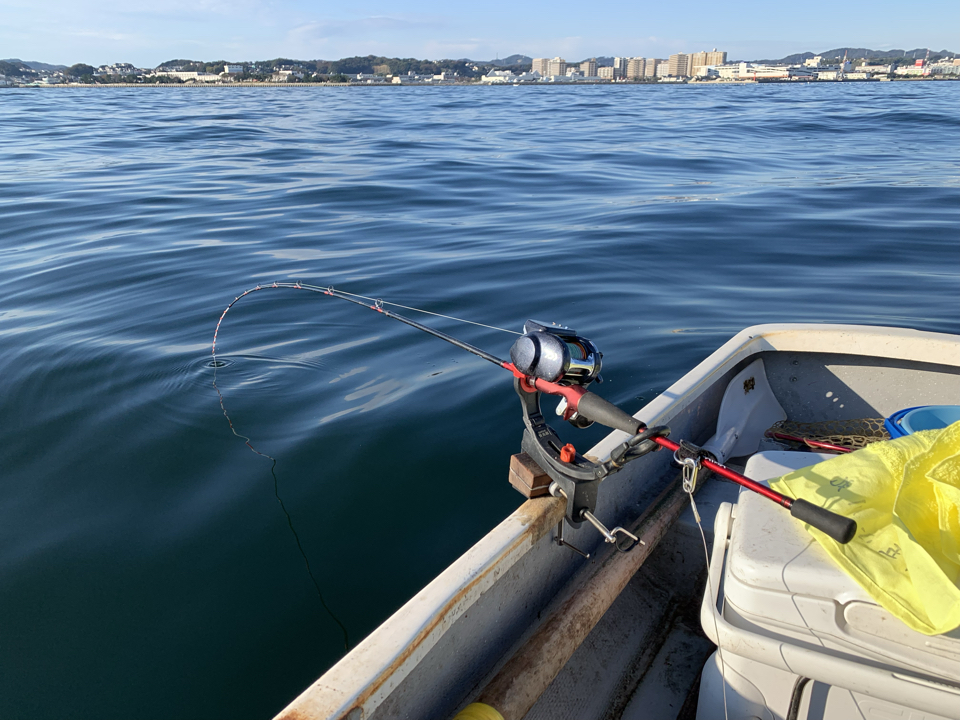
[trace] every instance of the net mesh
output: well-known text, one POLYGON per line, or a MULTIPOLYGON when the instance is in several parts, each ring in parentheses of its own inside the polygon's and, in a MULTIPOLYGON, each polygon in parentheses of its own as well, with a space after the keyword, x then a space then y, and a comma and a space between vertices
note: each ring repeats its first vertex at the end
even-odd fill
POLYGON ((884 426, 884 418, 862 418, 845 420, 832 420, 817 422, 800 422, 785 420, 776 422, 767 432, 775 432, 793 436, 803 439, 832 444, 853 449, 862 448, 871 443, 890 439, 890 435, 884 426))

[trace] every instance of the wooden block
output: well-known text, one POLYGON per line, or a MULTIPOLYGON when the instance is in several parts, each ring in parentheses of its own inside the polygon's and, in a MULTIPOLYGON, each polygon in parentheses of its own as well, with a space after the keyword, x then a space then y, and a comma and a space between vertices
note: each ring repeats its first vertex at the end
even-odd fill
POLYGON ((511 456, 510 466, 508 479, 511 485, 527 498, 534 498, 549 495, 548 490, 551 480, 539 465, 524 452, 511 456))

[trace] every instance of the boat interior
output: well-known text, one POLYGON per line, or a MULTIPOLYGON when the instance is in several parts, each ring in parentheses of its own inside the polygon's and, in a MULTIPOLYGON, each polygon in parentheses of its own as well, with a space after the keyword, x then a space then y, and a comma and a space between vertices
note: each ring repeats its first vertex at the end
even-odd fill
MULTIPOLYGON (((534 665, 551 659, 531 645, 572 596, 588 592, 598 564, 613 552, 592 527, 562 528, 563 504, 554 497, 530 499, 277 716, 281 718, 451 718, 479 697, 519 656, 534 665), (561 530, 564 541, 592 556, 588 559, 556 541, 561 530)), ((699 524, 686 495, 643 551, 644 561, 585 637, 572 638, 561 670, 524 705, 526 720, 709 719, 726 717, 799 718, 870 717, 861 704, 858 715, 837 714, 845 699, 827 700, 829 686, 815 677, 798 698, 792 686, 772 697, 737 699, 736 683, 721 687, 733 665, 716 670, 716 620, 707 621, 710 590, 723 618, 723 552, 715 583, 708 583, 708 567, 719 527, 727 544, 732 507, 742 497, 739 485, 703 472, 695 495, 699 524)), ((718 419, 728 385, 758 360, 775 399, 790 422, 811 423, 887 417, 902 408, 955 401, 960 395, 960 338, 888 328, 783 325, 748 328, 730 341, 635 415, 649 425, 669 424, 673 436, 703 445, 718 433, 718 419)), ((658 451, 634 462, 602 484, 596 514, 603 522, 632 527, 679 487, 680 471, 668 452, 658 451)), ((736 471, 783 472, 820 461, 821 455, 764 437, 750 453, 728 456, 725 464, 736 471)), ((923 677, 955 694, 960 709, 960 678, 929 670, 923 677)), ((602 458, 626 436, 616 431, 589 452, 602 458)), ((960 635, 945 639, 943 658, 960 660, 960 635)), ((812 643, 832 658, 844 652, 825 640, 812 643)), ((805 533, 802 524, 781 512, 779 522, 795 524, 789 532, 805 533)), ((879 667, 885 662, 875 652, 865 663, 879 667)), ((732 625, 748 626, 747 620, 733 618, 732 625)), ((774 514, 782 509, 762 498, 774 514)))

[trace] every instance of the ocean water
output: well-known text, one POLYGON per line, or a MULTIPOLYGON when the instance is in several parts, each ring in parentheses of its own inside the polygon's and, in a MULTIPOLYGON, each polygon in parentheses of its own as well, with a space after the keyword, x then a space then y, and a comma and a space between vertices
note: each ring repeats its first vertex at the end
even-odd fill
MULTIPOLYGON (((520 445, 521 421, 509 374, 424 334, 343 301, 289 289, 257 292, 238 301, 221 325, 216 370, 210 354, 214 328, 226 305, 245 289, 275 280, 327 286, 513 330, 530 317, 565 323, 593 339, 605 353, 603 396, 634 412, 744 326, 785 321, 863 323, 960 333, 960 82, 692 87, 0 90, 0 718, 262 718, 281 709, 358 641, 521 502, 506 480, 508 458, 520 445)), ((440 318, 415 317, 506 358, 514 335, 440 318)), ((576 443, 586 448, 603 433, 591 428, 576 443)))

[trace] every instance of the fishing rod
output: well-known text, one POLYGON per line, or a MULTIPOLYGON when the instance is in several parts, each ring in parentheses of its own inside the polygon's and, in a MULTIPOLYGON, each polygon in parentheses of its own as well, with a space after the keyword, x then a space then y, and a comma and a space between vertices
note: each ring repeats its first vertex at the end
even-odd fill
MULTIPOLYGON (((214 333, 212 352, 216 365, 216 343, 221 324, 231 308, 248 294, 267 289, 304 290, 345 300, 401 322, 451 344, 511 372, 522 407, 525 428, 521 448, 551 478, 550 493, 566 500, 565 520, 576 529, 586 520, 621 551, 629 551, 639 540, 620 526, 609 530, 594 516, 600 482, 643 455, 664 448, 674 453, 674 459, 686 469, 704 467, 780 505, 794 517, 814 527, 840 543, 847 543, 856 535, 856 522, 799 498, 794 500, 721 464, 706 451, 687 441, 669 440, 670 429, 665 426, 650 427, 586 388, 594 382, 601 383, 602 354, 593 342, 568 328, 528 320, 511 349, 509 362, 475 346, 388 309, 387 305, 421 312, 425 311, 333 289, 296 282, 275 282, 250 288, 234 299, 221 314, 214 333), (556 413, 580 430, 595 423, 624 432, 630 437, 612 451, 608 460, 596 463, 579 454, 571 443, 563 443, 554 429, 547 425, 540 408, 541 393, 561 397, 556 413)), ((500 328, 433 313, 429 314, 495 329, 500 328)))

